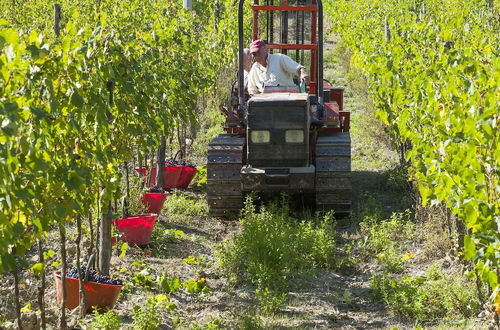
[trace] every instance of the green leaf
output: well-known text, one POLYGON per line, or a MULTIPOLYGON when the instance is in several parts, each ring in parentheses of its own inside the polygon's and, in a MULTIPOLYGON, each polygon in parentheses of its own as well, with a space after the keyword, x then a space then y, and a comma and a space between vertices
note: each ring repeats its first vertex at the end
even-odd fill
POLYGON ((129 244, 125 242, 121 245, 120 250, 121 252, 119 257, 122 259, 124 258, 129 247, 129 244))
POLYGON ((31 269, 35 275, 39 276, 43 274, 44 270, 44 263, 39 262, 39 263, 34 264, 31 268, 31 269))
POLYGON ((84 100, 77 90, 74 90, 74 91, 71 96, 71 104, 76 107, 79 108, 83 107, 84 103, 84 100))
POLYGON ((476 254, 476 246, 472 238, 468 235, 464 236, 464 252, 465 256, 464 256, 466 260, 470 260, 474 258, 476 254))
POLYGON ((4 272, 10 272, 16 268, 16 264, 14 256, 10 254, 5 254, 1 256, 1 266, 4 272))
POLYGON ((464 208, 466 225, 467 224, 470 227, 474 226, 477 222, 479 213, 478 212, 477 208, 471 203, 467 203, 464 208))
POLYGON ((489 270, 487 276, 487 282, 491 288, 495 288, 498 287, 498 277, 495 271, 491 270, 489 270))
POLYGON ((8 118, 4 118, 0 126, 1 130, 7 135, 9 136, 13 136, 17 134, 17 126, 16 122, 8 118))

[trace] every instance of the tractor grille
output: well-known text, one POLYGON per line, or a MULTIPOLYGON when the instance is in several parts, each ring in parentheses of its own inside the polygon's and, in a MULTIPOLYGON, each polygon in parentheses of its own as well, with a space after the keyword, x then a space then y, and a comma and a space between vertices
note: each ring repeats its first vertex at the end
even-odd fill
POLYGON ((248 114, 247 154, 249 164, 255 167, 300 167, 309 165, 309 115, 307 95, 298 93, 276 93, 255 96, 249 101, 248 114))

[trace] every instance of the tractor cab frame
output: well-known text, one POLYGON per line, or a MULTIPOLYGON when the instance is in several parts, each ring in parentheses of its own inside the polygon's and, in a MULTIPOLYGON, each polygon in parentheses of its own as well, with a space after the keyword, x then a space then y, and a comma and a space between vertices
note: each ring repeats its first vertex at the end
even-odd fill
MULTIPOLYGON (((242 87, 233 90, 238 101, 226 114, 225 134, 221 134, 209 143, 207 171, 208 192, 207 196, 210 213, 215 216, 228 216, 241 210, 244 193, 255 191, 284 191, 314 195, 316 210, 321 212, 332 210, 337 213, 349 213, 351 209, 351 156, 349 125, 350 119, 349 112, 343 110, 343 88, 331 86, 323 80, 323 10, 321 0, 297 0, 292 4, 287 0, 267 0, 263 5, 254 0, 252 6, 253 23, 252 40, 262 39, 265 34, 267 46, 270 51, 278 50, 285 54, 295 52, 296 58, 305 59, 304 53, 308 51, 310 82, 306 93, 284 91, 254 95, 249 100, 242 87), (276 26, 280 26, 278 38, 276 38, 276 26), (258 23, 265 17, 265 25, 258 23)), ((244 36, 243 29, 244 0, 239 0, 238 13, 238 48, 239 65, 237 86, 244 86, 243 63, 244 36)))

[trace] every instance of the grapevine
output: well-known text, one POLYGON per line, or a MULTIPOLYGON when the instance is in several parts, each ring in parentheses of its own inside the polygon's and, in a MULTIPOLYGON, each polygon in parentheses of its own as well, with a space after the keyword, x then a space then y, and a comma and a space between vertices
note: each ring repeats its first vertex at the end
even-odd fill
MULTIPOLYGON (((53 32, 52 7, 48 2, 27 0, 20 6, 14 1, 0 3, 0 268, 3 273, 23 268, 30 268, 37 274, 43 274, 47 266, 41 256, 37 264, 30 264, 25 258, 26 252, 38 241, 40 250, 51 226, 62 226, 81 218, 95 219, 99 213, 110 214, 111 202, 119 197, 120 165, 132 159, 135 151, 158 147, 162 135, 168 136, 177 126, 195 123, 197 98, 213 85, 219 69, 233 60, 235 51, 234 28, 231 24, 235 14, 230 1, 217 1, 218 12, 204 10, 212 1, 199 2, 191 11, 182 8, 181 3, 153 2, 148 5, 136 0, 120 2, 105 0, 92 3, 60 1, 62 12, 58 36, 53 32)), ((97 280, 106 280, 104 267, 101 275, 95 275, 97 280)), ((73 268, 67 276, 74 277, 77 268, 73 268)), ((111 238, 101 231, 101 240, 111 238)))
POLYGON ((340 39, 353 53, 351 63, 362 70, 367 78, 379 118, 388 126, 395 141, 412 145, 404 155, 411 164, 410 173, 419 189, 423 205, 434 205, 442 202, 465 223, 468 231, 463 240, 463 258, 473 261, 478 277, 491 289, 490 301, 500 298, 499 274, 500 236, 500 146, 498 142, 498 127, 500 103, 500 35, 499 6, 491 6, 485 1, 448 0, 435 2, 397 0, 366 2, 360 1, 330 2, 327 7, 333 26, 332 30, 340 35, 340 39))

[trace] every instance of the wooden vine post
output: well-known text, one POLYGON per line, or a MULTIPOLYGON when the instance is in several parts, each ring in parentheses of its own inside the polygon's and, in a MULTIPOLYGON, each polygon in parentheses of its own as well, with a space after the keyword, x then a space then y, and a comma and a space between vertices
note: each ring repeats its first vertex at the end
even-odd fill
POLYGON ((88 217, 88 221, 89 231, 90 240, 87 252, 87 256, 89 257, 93 254, 94 246, 94 227, 92 213, 89 213, 88 217))
POLYGON ((112 249, 111 244, 112 208, 112 204, 111 201, 108 201, 107 210, 103 208, 103 212, 101 215, 101 220, 99 226, 99 256, 98 269, 101 274, 105 275, 109 275, 110 268, 111 252, 112 249))
MULTIPOLYGON (((112 204, 111 199, 107 203, 107 207, 103 207, 101 211, 101 217, 99 225, 99 248, 98 255, 99 253, 98 264, 98 271, 103 275, 109 275, 110 269, 110 265, 112 250, 111 238, 112 222, 112 204)), ((115 83, 111 80, 107 80, 106 86, 108 91, 108 98, 109 108, 114 104, 113 95, 115 83)), ((111 112, 107 111, 108 122, 110 122, 113 120, 111 112)))
POLYGON ((385 30, 385 38, 386 42, 390 42, 391 38, 391 33, 389 25, 389 23, 386 19, 385 22, 384 26, 385 30))
POLYGON ((41 236, 38 240, 38 260, 43 266, 43 268, 40 274, 40 285, 38 289, 38 302, 40 311, 41 323, 41 329, 45 330, 46 328, 46 318, 44 305, 45 285, 46 285, 45 280, 45 264, 43 250, 43 246, 42 239, 41 236))
MULTIPOLYGON (((82 235, 82 230, 81 217, 77 215, 76 220, 77 228, 76 249, 77 269, 79 281, 79 286, 80 300, 79 298, 80 306, 80 317, 85 317, 87 307, 86 298, 84 287, 84 283, 83 276, 86 274, 82 274, 81 269, 81 261, 80 263, 81 251, 80 246, 82 235)), ((86 273, 88 273, 88 269, 86 269, 86 273)))
POLYGON ((67 271, 66 258, 66 235, 65 222, 59 224, 60 240, 62 266, 61 274, 62 294, 61 304, 60 308, 61 310, 61 314, 59 328, 63 330, 67 329, 66 314, 66 296, 67 292, 66 287, 66 275, 67 271))
POLYGON ((54 7, 54 26, 53 26, 56 37, 59 37, 60 33, 60 29, 61 11, 61 5, 59 4, 54 4, 53 9, 54 7))
MULTIPOLYGON (((15 295, 16 313, 18 325, 19 330, 23 330, 21 315, 21 308, 19 296, 20 296, 19 289, 19 281, 17 263, 17 257, 15 260, 15 267, 12 273, 14 277, 14 291, 15 295)), ((14 247, 13 254, 15 254, 15 249, 14 247)))
MULTIPOLYGON (((62 295, 61 304, 60 308, 61 312, 59 328, 64 330, 67 329, 66 312, 66 294, 67 296, 66 279, 67 268, 66 257, 66 234, 65 221, 59 224, 61 255, 62 266, 61 273, 62 295)), ((54 32, 57 38, 60 36, 61 4, 54 4, 54 32)))
POLYGON ((158 150, 157 159, 156 184, 158 188, 162 188, 164 185, 164 174, 165 161, 166 147, 166 138, 164 134, 161 138, 160 147, 158 150))

